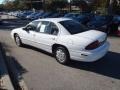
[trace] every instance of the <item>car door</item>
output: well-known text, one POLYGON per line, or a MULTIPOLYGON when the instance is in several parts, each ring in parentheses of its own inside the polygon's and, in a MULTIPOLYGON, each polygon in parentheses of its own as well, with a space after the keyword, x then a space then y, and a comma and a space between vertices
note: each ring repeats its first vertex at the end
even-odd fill
POLYGON ((46 51, 51 53, 52 52, 52 48, 51 48, 54 43, 56 42, 58 33, 59 32, 58 28, 54 23, 46 21, 41 21, 41 23, 42 24, 38 25, 39 33, 36 34, 36 41, 37 41, 39 45, 39 49, 40 48, 46 51))
POLYGON ((35 22, 32 22, 29 24, 24 28, 23 29, 21 35, 22 42, 29 45, 35 46, 35 42, 36 44, 35 40, 35 36, 37 32, 37 26, 39 22, 37 21, 33 21, 35 22))

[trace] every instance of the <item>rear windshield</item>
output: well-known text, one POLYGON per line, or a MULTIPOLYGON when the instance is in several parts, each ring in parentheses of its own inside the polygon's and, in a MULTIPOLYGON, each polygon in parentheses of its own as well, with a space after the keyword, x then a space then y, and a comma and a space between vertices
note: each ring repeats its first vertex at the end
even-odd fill
POLYGON ((72 34, 75 34, 83 32, 87 30, 88 30, 85 26, 76 21, 72 20, 68 20, 64 21, 58 22, 65 27, 68 31, 69 32, 72 34))

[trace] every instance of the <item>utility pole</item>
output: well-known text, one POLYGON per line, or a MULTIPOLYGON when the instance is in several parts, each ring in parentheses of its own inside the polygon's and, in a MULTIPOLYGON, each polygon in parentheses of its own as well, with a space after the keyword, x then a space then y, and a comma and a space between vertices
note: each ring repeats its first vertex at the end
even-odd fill
POLYGON ((32 6, 32 0, 30 0, 30 5, 31 11, 33 7, 32 6))
POLYGON ((68 0, 69 4, 69 12, 73 11, 72 10, 71 6, 72 4, 71 5, 71 0, 68 0))
POLYGON ((44 11, 46 11, 46 3, 45 2, 47 1, 43 0, 42 1, 42 6, 44 11))

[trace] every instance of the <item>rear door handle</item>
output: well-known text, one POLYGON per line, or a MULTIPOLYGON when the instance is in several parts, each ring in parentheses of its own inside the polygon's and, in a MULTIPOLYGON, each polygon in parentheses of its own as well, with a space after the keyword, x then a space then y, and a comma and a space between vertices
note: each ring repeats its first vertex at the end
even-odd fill
POLYGON ((37 35, 33 34, 34 37, 37 35))

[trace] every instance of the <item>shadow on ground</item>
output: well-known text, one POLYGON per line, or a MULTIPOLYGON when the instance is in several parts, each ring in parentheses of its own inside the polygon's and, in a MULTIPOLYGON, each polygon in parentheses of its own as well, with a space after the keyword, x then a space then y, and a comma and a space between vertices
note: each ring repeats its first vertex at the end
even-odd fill
POLYGON ((1 25, 0 24, 0 29, 5 30, 10 30, 16 28, 22 27, 29 23, 31 21, 26 20, 16 19, 4 19, 1 25))
POLYGON ((15 58, 11 56, 6 56, 7 60, 6 58, 7 61, 6 62, 7 64, 10 77, 15 89, 18 90, 23 90, 19 88, 21 88, 19 84, 23 79, 22 75, 28 72, 15 58))
MULTIPOLYGON (((68 67, 76 69, 81 69, 86 71, 90 71, 96 73, 106 76, 118 79, 120 79, 120 69, 119 71, 120 67, 120 53, 112 52, 108 52, 107 55, 98 61, 89 63, 87 62, 88 63, 84 62, 76 61, 71 61, 69 65, 67 65, 68 67)), ((36 51, 41 52, 50 56, 52 57, 54 56, 44 51, 31 46, 26 45, 25 44, 23 48, 26 48, 31 49, 36 51)))
POLYGON ((20 74, 18 75, 22 75, 22 74, 27 72, 27 70, 18 62, 19 61, 15 59, 17 58, 15 58, 10 55, 4 54, 7 52, 11 53, 10 52, 10 50, 6 47, 10 47, 4 43, 2 43, 3 48, 3 52, 6 64, 9 64, 7 65, 10 69, 18 71, 16 72, 20 74))
MULTIPOLYGON (((0 67, 4 67, 2 68, 0 68, 0 79, 5 75, 6 75, 6 68, 4 66, 4 58, 2 52, 2 47, 0 42, 0 67)), ((0 80, 0 86, 1 86, 1 82, 2 83, 0 80)))
POLYGON ((53 57, 53 54, 47 52, 37 48, 32 46, 27 45, 23 45, 22 48, 25 48, 37 51, 50 56, 53 57))
POLYGON ((13 57, 8 57, 6 58, 10 58, 11 61, 8 62, 12 65, 13 65, 14 69, 15 67, 14 71, 16 68, 16 73, 17 71, 18 75, 21 75, 28 72, 18 61, 19 60, 17 60, 13 57))
MULTIPOLYGON (((19 60, 17 60, 13 57, 6 53, 7 52, 9 52, 9 50, 5 48, 8 47, 7 45, 3 43, 2 46, 3 46, 2 51, 5 62, 9 75, 14 86, 15 90, 23 90, 21 89, 20 88, 19 83, 22 79, 23 81, 23 79, 22 75, 28 72, 18 61, 19 60)), ((3 77, 4 77, 5 74, 6 76, 6 73, 4 73, 0 76, 3 77)))
POLYGON ((80 69, 93 72, 96 73, 106 76, 118 79, 120 79, 120 69, 119 71, 120 67, 120 53, 111 52, 107 52, 109 53, 104 57, 98 61, 91 63, 87 63, 75 61, 72 61, 70 65, 67 65, 72 68, 80 69))

